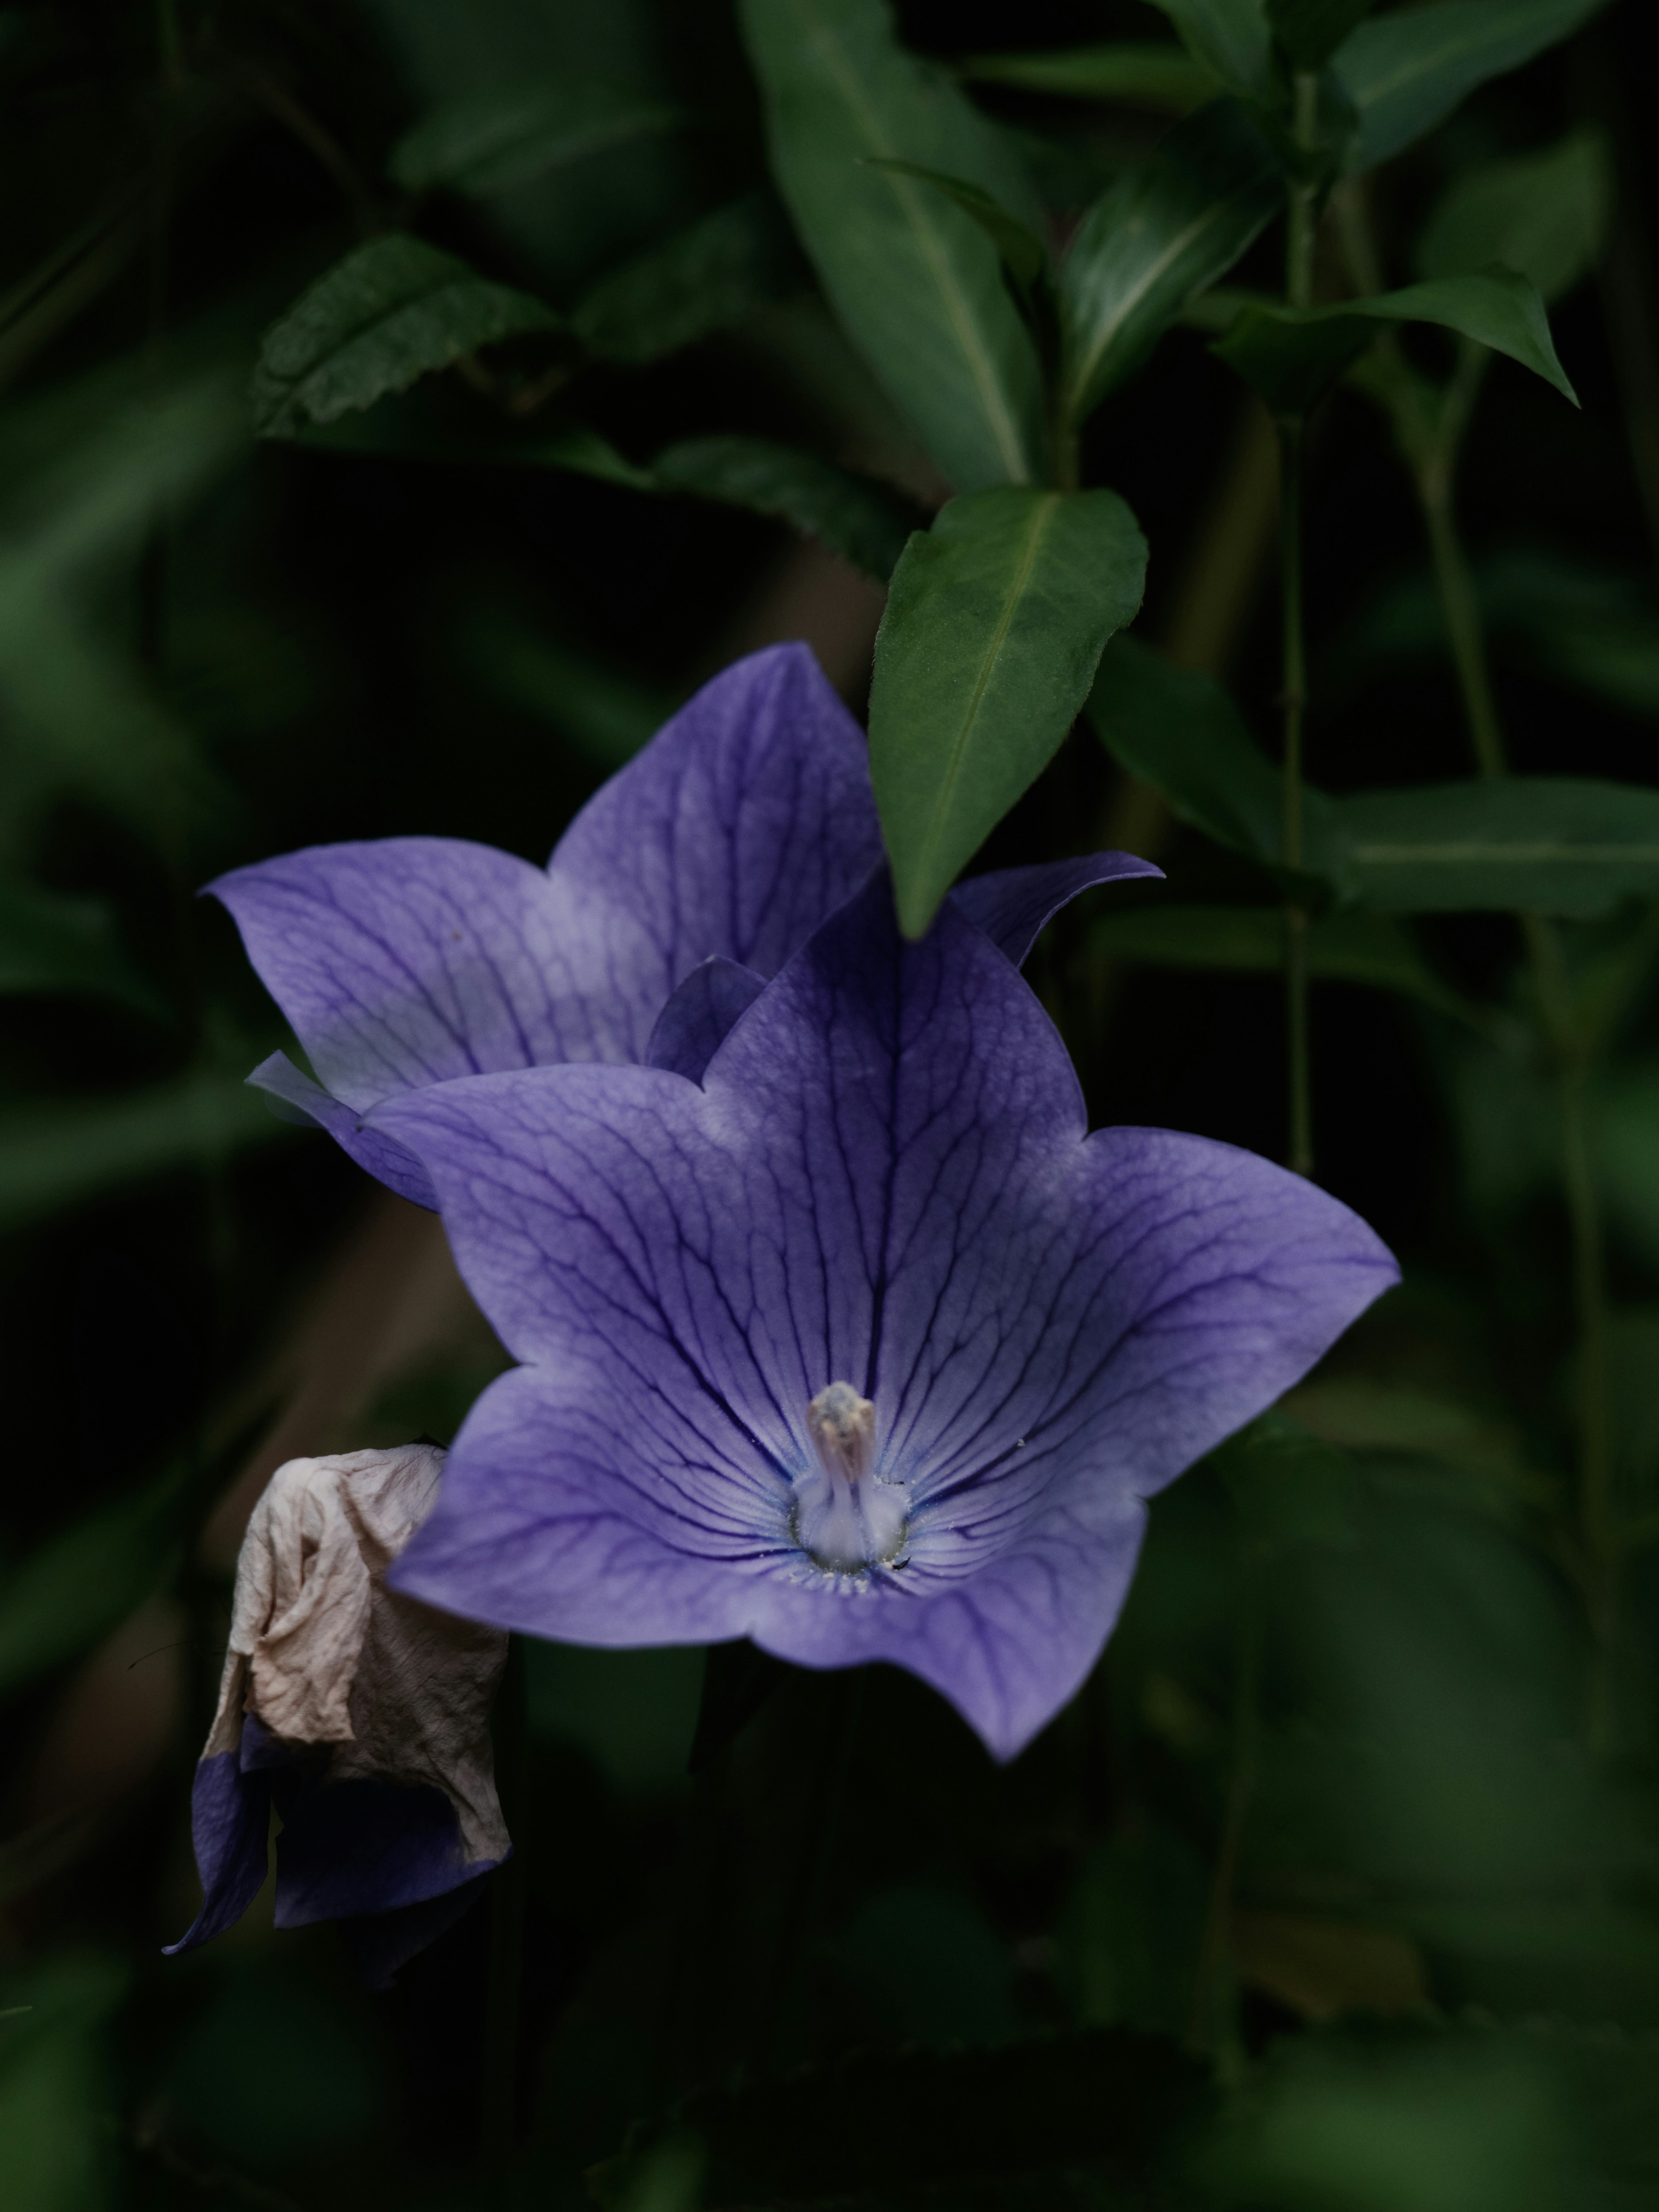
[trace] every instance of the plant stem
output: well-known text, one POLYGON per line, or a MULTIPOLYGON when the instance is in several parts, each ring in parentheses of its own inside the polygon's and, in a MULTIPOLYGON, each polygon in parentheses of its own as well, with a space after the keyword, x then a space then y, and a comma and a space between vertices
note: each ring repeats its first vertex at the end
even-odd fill
POLYGON ((481 2105, 481 2142, 487 2194, 493 2204, 505 2203, 516 2150, 519 2056, 524 1941, 526 1854, 524 1767, 526 1727, 526 1692, 522 1638, 512 1636, 492 1722, 496 1784, 514 1845, 512 1854, 491 1877, 489 1937, 481 2105))
MULTIPOLYGON (((1299 870, 1303 863, 1303 754, 1307 690, 1303 578, 1304 422, 1299 415, 1279 420, 1283 657, 1281 697, 1283 714, 1283 861, 1287 870, 1299 870)), ((1284 908, 1284 977, 1285 991, 1288 1115, 1287 1164, 1297 1175, 1311 1177, 1314 1167, 1310 1079, 1308 911, 1293 895, 1284 908)), ((1291 191, 1286 245, 1286 297, 1292 308, 1311 305, 1319 185, 1310 179, 1297 179, 1291 191)), ((1293 130, 1297 146, 1310 155, 1316 142, 1317 78, 1313 72, 1297 71, 1293 81, 1293 130)))

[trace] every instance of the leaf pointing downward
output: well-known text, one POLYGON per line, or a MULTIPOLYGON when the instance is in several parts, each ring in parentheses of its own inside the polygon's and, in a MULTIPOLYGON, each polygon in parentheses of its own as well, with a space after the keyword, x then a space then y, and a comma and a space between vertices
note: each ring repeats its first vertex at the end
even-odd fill
POLYGON ((921 936, 958 870, 1057 750, 1085 700, 1108 637, 1133 617, 1143 593, 1146 548, 1127 505, 1109 491, 1071 495, 1000 487, 951 501, 926 534, 913 535, 895 573, 877 647, 871 704, 872 772, 904 932, 921 936))

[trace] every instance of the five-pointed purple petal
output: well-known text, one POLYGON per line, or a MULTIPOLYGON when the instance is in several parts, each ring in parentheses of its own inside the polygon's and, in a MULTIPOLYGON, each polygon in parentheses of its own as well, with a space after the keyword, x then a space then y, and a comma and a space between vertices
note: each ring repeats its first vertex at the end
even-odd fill
POLYGON ((1116 1618, 1140 1542, 1144 1500, 1297 1379, 1397 1273, 1375 1235, 1327 1194, 1253 1156, 1193 1137, 1127 1128, 1089 1134, 1066 1052, 1032 995, 988 938, 949 908, 921 945, 898 938, 887 878, 878 872, 737 1018, 697 1083, 660 1067, 548 1067, 447 1083, 383 1106, 369 1124, 417 1154, 437 1190, 459 1263, 481 1305, 523 1366, 487 1391, 456 1442, 437 1509, 392 1574, 398 1587, 461 1614, 574 1642, 628 1645, 749 1637, 775 1655, 820 1668, 884 1658, 913 1669, 952 1700, 1000 1757, 1018 1750, 1079 1686, 1116 1618), (904 1532, 848 1572, 807 1548, 803 1500, 825 1480, 808 1409, 836 1382, 873 1405, 874 1464, 883 1526, 904 1532))

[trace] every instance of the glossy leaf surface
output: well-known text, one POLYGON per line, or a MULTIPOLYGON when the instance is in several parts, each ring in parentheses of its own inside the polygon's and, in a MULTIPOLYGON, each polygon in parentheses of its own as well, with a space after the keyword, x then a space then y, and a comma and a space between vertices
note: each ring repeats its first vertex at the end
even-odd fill
POLYGON ((1334 58, 1333 67, 1358 115, 1358 131, 1346 163, 1350 169, 1365 169, 1393 155, 1436 126, 1480 84, 1519 66, 1572 33, 1606 4, 1606 0, 1438 0, 1438 4, 1389 9, 1360 26, 1334 58))
POLYGON ((1275 412, 1304 413, 1370 343, 1379 325, 1416 321, 1436 324, 1509 356, 1541 377, 1576 405, 1577 398, 1556 354, 1542 303, 1528 280, 1510 270, 1495 267, 1479 275, 1437 278, 1401 290, 1334 307, 1308 310, 1251 306, 1243 310, 1212 349, 1240 374, 1275 412))
POLYGON ((1284 180, 1272 149, 1236 104, 1223 100, 1208 106, 1170 132, 1143 169, 1125 178, 1094 206, 1081 226, 1062 266, 1061 289, 1066 349, 1065 410, 1076 424, 1139 366, 1163 331, 1191 298, 1224 275, 1265 227, 1282 201, 1284 180))
POLYGON ((252 391, 256 428, 261 436, 289 436, 307 423, 325 424, 408 386, 482 346, 510 336, 557 328, 560 319, 538 298, 480 277, 463 262, 410 235, 389 233, 355 250, 311 287, 264 338, 252 391))
POLYGON ((1146 546, 1126 504, 1109 491, 1066 495, 1004 489, 951 501, 927 535, 913 538, 896 572, 877 647, 870 714, 872 770, 905 933, 921 936, 957 872, 1057 749, 1085 700, 1106 639, 1134 616, 1144 588, 1146 546))
POLYGON ((414 191, 442 186, 472 194, 489 194, 526 184, 588 156, 675 128, 685 120, 680 110, 639 98, 603 82, 560 77, 507 83, 454 100, 427 117, 398 143, 389 165, 394 181, 414 191))
POLYGON ((921 180, 872 165, 878 161, 905 161, 973 184, 1035 228, 1041 217, 1008 149, 943 72, 909 56, 897 45, 884 0, 744 0, 741 19, 765 99, 774 171, 807 252, 846 330, 917 430, 945 477, 961 490, 1031 480, 1042 473, 1042 404, 1036 353, 1001 279, 997 254, 975 221, 921 180))
POLYGON ((1261 0, 1153 0, 1173 23, 1192 57, 1227 88, 1251 99, 1267 99, 1273 88, 1272 40, 1261 0))

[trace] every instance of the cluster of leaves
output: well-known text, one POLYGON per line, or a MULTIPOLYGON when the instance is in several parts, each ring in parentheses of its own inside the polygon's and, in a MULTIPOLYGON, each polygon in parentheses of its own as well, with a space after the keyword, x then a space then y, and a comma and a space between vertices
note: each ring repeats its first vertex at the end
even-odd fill
POLYGON ((1006 1772, 912 1682, 872 1679, 834 1824, 833 1688, 737 1654, 529 1652, 532 1759, 514 1815, 532 1882, 520 2172, 521 2200, 656 2209, 789 2203, 1492 2208, 1645 2201, 1659 2166, 1659 1900, 1654 1890, 1659 1180, 1651 1032, 1659 799, 1629 738, 1659 714, 1659 616, 1647 575, 1532 544, 1463 561, 1453 508, 1460 466, 1596 483, 1607 544, 1634 536, 1621 450, 1574 416, 1547 310, 1596 418, 1614 404, 1584 282, 1604 257, 1615 196, 1605 133, 1564 118, 1553 71, 1595 51, 1599 0, 1170 0, 1111 10, 1112 42, 1029 51, 1024 11, 990 10, 1008 48, 941 64, 922 14, 870 0, 745 0, 689 54, 673 9, 374 0, 319 15, 268 0, 165 0, 156 11, 0 9, 0 73, 19 222, 0 313, 0 1224, 25 1484, 7 1510, 0 1664, 13 1755, 0 2014, 0 2171, 22 2208, 472 2201, 484 1915, 462 1923, 384 2004, 355 1991, 327 1930, 158 1966, 191 1910, 182 1805, 224 1593, 202 1525, 270 1410, 302 1407, 312 1448, 451 1431, 495 1354, 464 1329, 387 1352, 339 1316, 420 1303, 405 1247, 353 1228, 351 1173, 272 1117, 240 1078, 276 1040, 223 927, 190 899, 216 867, 308 839, 430 829, 544 852, 580 798, 726 650, 796 534, 886 591, 868 699, 873 773, 905 927, 919 933, 971 857, 1053 858, 1127 820, 1161 837, 1170 884, 1102 895, 1040 979, 1103 1115, 1177 1121, 1273 1148, 1284 903, 1304 916, 1331 1178, 1404 1245, 1408 1285, 1325 1372, 1159 1502, 1129 1613, 1078 1705, 1006 1772), (1313 514, 1341 576, 1312 688, 1323 785, 1300 787, 1296 839, 1255 712, 1268 662, 1166 653, 1181 532, 1202 535, 1213 419, 1255 394, 1281 424, 1315 417, 1313 514), (1322 223, 1313 303, 1277 283, 1279 224, 1322 223), (1494 772, 1500 706, 1528 772, 1494 772), (1389 515, 1395 471, 1425 526, 1389 515), (319 1251, 355 1235, 319 1294, 319 1251))

